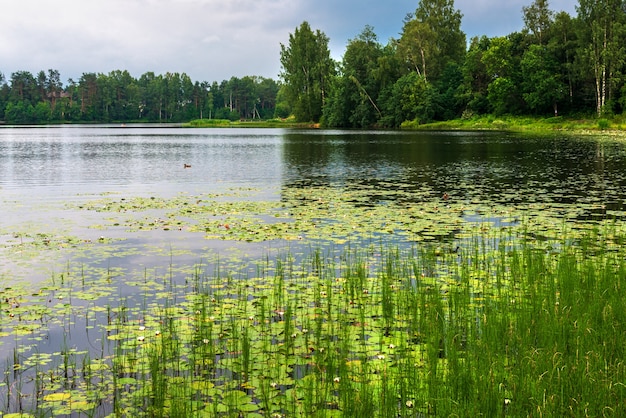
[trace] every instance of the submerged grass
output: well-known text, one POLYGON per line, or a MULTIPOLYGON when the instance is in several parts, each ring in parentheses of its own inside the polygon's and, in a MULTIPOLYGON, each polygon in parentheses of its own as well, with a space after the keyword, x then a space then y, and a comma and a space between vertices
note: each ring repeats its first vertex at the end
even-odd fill
MULTIPOLYGON (((256 417, 404 416, 621 416, 626 407, 625 364, 626 303, 622 295, 626 277, 626 249, 614 243, 623 241, 622 231, 602 226, 572 239, 566 234, 545 243, 535 239, 524 229, 476 229, 457 250, 443 251, 438 245, 426 244, 404 248, 382 243, 334 251, 319 249, 298 258, 289 252, 273 260, 259 260, 255 274, 226 273, 197 266, 180 285, 164 277, 147 280, 143 303, 135 308, 124 303, 108 307, 101 331, 103 347, 99 355, 62 346, 54 356, 18 351, 6 364, 0 388, 0 410, 37 416, 256 417)), ((5 289, 2 299, 2 325, 17 314, 17 299, 5 289)), ((22 321, 18 319, 11 332, 17 332, 22 321)))

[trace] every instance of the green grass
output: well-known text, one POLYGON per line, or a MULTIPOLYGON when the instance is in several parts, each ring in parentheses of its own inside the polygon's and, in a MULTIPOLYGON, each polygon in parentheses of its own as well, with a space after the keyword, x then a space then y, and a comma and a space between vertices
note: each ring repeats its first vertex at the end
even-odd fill
MULTIPOLYGON (((609 227, 594 229, 579 239, 559 238, 546 250, 546 244, 509 231, 475 231, 459 252, 443 251, 433 243, 403 249, 382 243, 337 252, 316 250, 300 260, 287 253, 273 260, 258 260, 257 275, 205 274, 201 266, 181 285, 158 279, 145 292, 148 300, 157 293, 167 296, 137 309, 122 304, 110 308, 111 319, 103 332, 104 343, 113 345, 112 355, 99 359, 63 346, 53 365, 49 357, 20 358, 19 352, 4 373, 4 384, 15 389, 26 383, 19 376, 33 366, 37 382, 35 416, 100 415, 102 405, 108 405, 110 416, 164 417, 297 416, 315 417, 408 416, 620 416, 626 401, 625 328, 626 304, 622 295, 626 277, 626 250, 619 244, 625 238, 609 227)), ((20 410, 14 402, 2 399, 0 403, 6 410, 20 410)))
POLYGON ((580 118, 572 117, 551 117, 547 118, 533 117, 521 117, 506 115, 496 117, 488 115, 486 116, 475 116, 447 121, 422 124, 412 121, 408 121, 402 124, 402 129, 435 130, 501 130, 538 132, 559 130, 557 131, 587 132, 612 131, 617 132, 626 130, 626 124, 623 117, 605 118, 584 117, 580 118))
MULTIPOLYGON (((416 121, 406 121, 401 125, 401 129, 416 130, 504 130, 522 132, 538 132, 561 131, 581 133, 613 132, 617 133, 626 130, 626 121, 620 116, 610 118, 582 117, 540 117, 504 115, 500 116, 485 115, 481 116, 471 116, 453 120, 421 124, 416 121)), ((319 124, 305 123, 297 123, 294 118, 284 119, 232 121, 217 119, 197 119, 183 125, 187 127, 240 127, 263 128, 319 128, 319 124)))
POLYGON ((246 120, 234 121, 218 119, 197 119, 184 124, 185 127, 198 127, 202 128, 219 127, 236 127, 240 128, 244 127, 255 128, 318 128, 320 124, 296 122, 294 118, 291 117, 286 119, 252 120, 246 120))
MULTIPOLYGON (((219 194, 134 198, 105 194, 97 199, 68 205, 68 209, 102 212, 100 230, 122 227, 132 233, 162 231, 206 236, 209 240, 293 243, 290 251, 255 257, 250 261, 217 259, 192 265, 152 266, 139 273, 107 265, 115 257, 138 252, 107 238, 85 241, 62 232, 33 233, 30 228, 14 230, 8 251, 27 265, 33 252, 51 263, 57 250, 72 248, 75 259, 57 268, 39 290, 11 284, 11 277, 0 277, 0 333, 4 363, 0 364, 0 411, 37 416, 237 417, 270 417, 561 416, 620 416, 626 401, 624 355, 626 308, 622 295, 626 276, 626 234, 620 210, 606 211, 593 196, 569 208, 559 204, 498 204, 475 198, 444 200, 436 191, 396 182, 393 189, 375 196, 386 204, 370 204, 372 191, 362 187, 331 188, 320 186, 282 190, 280 203, 264 201, 250 188, 232 189, 219 194), (75 348, 71 337, 85 329, 91 346, 75 348), (50 328, 62 334, 54 347, 47 346, 50 328), (133 297, 123 298, 122 285, 132 289, 133 297)), ((508 201, 509 195, 490 195, 494 201, 508 201)), ((169 260, 181 253, 171 247, 169 260)))

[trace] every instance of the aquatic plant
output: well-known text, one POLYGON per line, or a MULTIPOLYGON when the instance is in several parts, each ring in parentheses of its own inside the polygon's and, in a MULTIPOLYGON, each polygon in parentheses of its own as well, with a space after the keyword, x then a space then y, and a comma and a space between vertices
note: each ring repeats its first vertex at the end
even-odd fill
MULTIPOLYGON (((346 248, 335 251, 316 250, 296 257, 287 253, 273 261, 260 260, 254 274, 224 275, 221 268, 213 268, 214 275, 206 274, 204 266, 197 266, 182 285, 168 279, 144 278, 152 284, 142 289, 144 303, 134 306, 124 303, 107 309, 100 357, 64 346, 54 355, 18 349, 3 373, 3 409, 40 415, 235 416, 360 416, 366 412, 372 416, 447 415, 462 412, 463 416, 577 415, 584 414, 618 416, 626 397, 623 336, 626 307, 620 295, 626 273, 625 251, 612 243, 623 238, 623 232, 598 228, 576 240, 564 236, 548 250, 542 241, 505 231, 479 230, 457 250, 442 251, 436 243, 403 248, 381 242, 366 248, 346 248), (32 388, 32 402, 19 401, 32 388)), ((65 310, 65 324, 76 321, 78 311, 65 310)), ((26 319, 14 320, 14 332, 26 319)), ((67 286, 53 291, 70 293, 67 286)))

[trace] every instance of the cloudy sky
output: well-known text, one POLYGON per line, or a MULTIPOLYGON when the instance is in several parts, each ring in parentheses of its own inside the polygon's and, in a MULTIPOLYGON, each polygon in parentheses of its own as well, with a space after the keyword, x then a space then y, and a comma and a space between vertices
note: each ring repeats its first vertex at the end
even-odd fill
MULTIPOLYGON (((419 0, 53 0, 5 0, 0 8, 0 71, 8 80, 13 72, 23 70, 36 74, 41 70, 58 69, 64 84, 70 77, 77 81, 86 72, 107 73, 113 70, 128 70, 135 78, 150 70, 160 75, 169 72, 187 73, 194 81, 220 81, 235 76, 256 75, 277 79, 280 71, 280 43, 287 44, 290 33, 305 20, 329 36, 332 57, 340 60, 348 40, 357 36, 366 25, 371 25, 383 44, 393 37, 398 38, 404 17, 416 9, 419 0)), ((499 36, 523 29, 522 7, 531 4, 532 0, 456 0, 455 5, 463 14, 462 29, 470 39, 473 35, 499 36)), ((556 11, 564 10, 575 17, 577 0, 550 0, 550 8, 556 11)))

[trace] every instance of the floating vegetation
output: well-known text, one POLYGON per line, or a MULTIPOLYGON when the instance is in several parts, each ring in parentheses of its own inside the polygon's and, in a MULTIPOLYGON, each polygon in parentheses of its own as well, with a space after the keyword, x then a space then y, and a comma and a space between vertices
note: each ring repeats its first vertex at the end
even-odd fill
POLYGON ((265 242, 275 240, 308 240, 343 244, 394 235, 393 240, 411 242, 451 240, 469 231, 479 224, 481 228, 502 227, 519 227, 522 220, 537 233, 553 231, 557 236, 566 230, 570 235, 587 225, 608 223, 623 219, 626 215, 625 211, 607 210, 594 200, 587 204, 567 205, 556 203, 528 203, 515 206, 490 202, 466 200, 446 194, 446 200, 430 191, 411 191, 408 185, 399 184, 402 193, 392 191, 387 193, 369 187, 341 188, 316 186, 287 188, 281 191, 281 202, 259 200, 249 188, 245 195, 232 193, 189 196, 185 193, 169 199, 161 198, 114 199, 108 197, 79 206, 83 209, 109 213, 119 213, 125 216, 108 216, 107 223, 91 226, 103 230, 120 227, 126 228, 127 232, 152 231, 180 231, 204 234, 204 238, 249 242, 265 242), (588 224, 579 222, 582 218, 594 221, 588 224), (561 225, 556 231, 554 225, 561 225))
POLYGON ((464 416, 580 415, 584 414, 618 416, 626 399, 623 335, 626 307, 620 292, 626 278, 626 250, 616 243, 624 240, 624 233, 614 228, 595 228, 575 240, 564 234, 548 243, 500 228, 477 229, 458 250, 429 243, 404 248, 372 241, 368 246, 331 251, 320 249, 302 255, 287 253, 274 259, 257 260, 255 269, 231 273, 231 266, 194 266, 181 282, 149 275, 127 282, 138 289, 135 297, 115 303, 115 292, 101 287, 103 271, 93 271, 82 281, 77 278, 78 271, 68 271, 55 278, 56 286, 45 288, 29 298, 8 287, 2 293, 2 332, 19 341, 7 361, 0 388, 2 410, 46 416, 240 416, 416 416, 445 416, 463 411, 464 416), (67 341, 76 328, 87 325, 92 347, 84 350, 68 346, 67 341), (56 351, 42 351, 51 329, 58 328, 64 339, 56 351))
POLYGON ((442 168, 428 185, 403 177, 398 182, 375 177, 367 180, 294 182, 274 191, 257 188, 232 188, 219 193, 182 193, 171 196, 80 195, 59 209, 58 224, 25 222, 0 231, 3 269, 0 278, 0 417, 149 417, 516 416, 621 416, 626 405, 625 365, 626 306, 622 296, 626 274, 626 229, 619 185, 598 176, 572 176, 573 188, 564 187, 561 180, 538 181, 529 176, 518 182, 513 167, 454 164, 442 168), (453 185, 446 179, 449 169, 467 174, 453 185), (498 176, 513 179, 506 188, 496 186, 498 176), (588 194, 580 192, 593 182, 601 185, 588 194))

